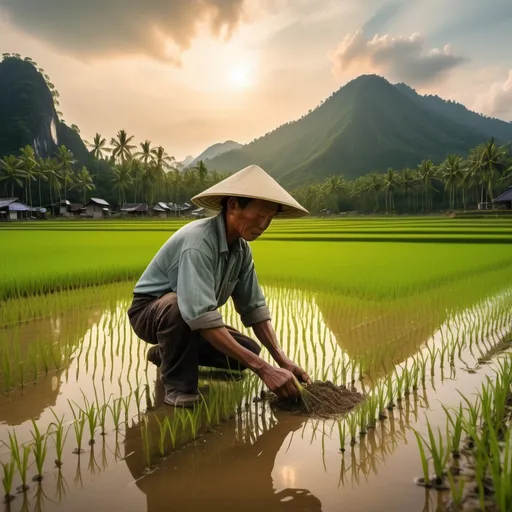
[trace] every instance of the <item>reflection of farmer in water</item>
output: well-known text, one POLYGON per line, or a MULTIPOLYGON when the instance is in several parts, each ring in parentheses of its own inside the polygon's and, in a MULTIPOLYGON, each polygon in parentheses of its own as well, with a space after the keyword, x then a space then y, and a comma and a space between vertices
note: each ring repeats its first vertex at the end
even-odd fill
MULTIPOLYGON (((306 489, 296 489, 291 482, 289 488, 275 489, 272 473, 280 469, 276 462, 276 457, 280 450, 286 450, 289 444, 288 435, 299 436, 305 417, 277 413, 277 422, 271 425, 253 442, 236 439, 236 421, 230 421, 224 424, 217 433, 208 434, 183 450, 171 455, 158 464, 158 470, 140 479, 142 469, 141 460, 134 456, 127 457, 125 461, 140 490, 146 494, 148 512, 174 512, 204 510, 213 511, 230 510, 278 512, 318 512, 322 510, 321 502, 306 489)), ((140 445, 140 430, 136 427, 128 427, 126 434, 126 453, 131 453, 133 449, 129 444, 133 443, 136 451, 140 445)), ((256 420, 258 412, 251 418, 256 420)), ((251 424, 251 432, 256 431, 251 424)), ((157 395, 157 404, 161 402, 157 395)))
POLYGON ((131 324, 138 337, 155 346, 148 350, 148 359, 160 367, 162 381, 165 387, 165 402, 171 405, 190 406, 201 399, 197 391, 199 365, 244 370, 248 368, 255 372, 272 391, 282 396, 298 396, 294 377, 304 382, 309 382, 309 376, 283 353, 270 320, 270 314, 256 276, 251 250, 247 242, 255 240, 267 229, 274 217, 298 217, 309 213, 258 166, 252 165, 238 172, 193 198, 196 205, 214 210, 222 210, 217 216, 190 223, 172 235, 153 258, 135 286, 133 302, 128 312, 131 324), (231 297, 245 327, 251 327, 259 340, 269 351, 279 368, 268 364, 259 356, 260 348, 256 342, 224 324, 218 309, 231 297))

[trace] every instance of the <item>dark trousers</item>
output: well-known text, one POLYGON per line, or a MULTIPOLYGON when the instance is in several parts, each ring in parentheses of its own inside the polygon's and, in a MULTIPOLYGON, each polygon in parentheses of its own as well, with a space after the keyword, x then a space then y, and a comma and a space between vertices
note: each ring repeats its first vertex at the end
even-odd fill
MULTIPOLYGON (((246 367, 218 351, 196 331, 192 332, 181 316, 177 302, 177 295, 173 293, 167 293, 159 298, 135 296, 128 313, 130 323, 136 335, 141 339, 148 343, 159 347, 161 359, 161 379, 166 389, 171 388, 185 392, 193 392, 197 389, 198 381, 198 366, 203 366, 244 371, 246 367)), ((259 355, 261 348, 258 343, 231 327, 226 326, 231 335, 238 343, 254 353, 259 355)))

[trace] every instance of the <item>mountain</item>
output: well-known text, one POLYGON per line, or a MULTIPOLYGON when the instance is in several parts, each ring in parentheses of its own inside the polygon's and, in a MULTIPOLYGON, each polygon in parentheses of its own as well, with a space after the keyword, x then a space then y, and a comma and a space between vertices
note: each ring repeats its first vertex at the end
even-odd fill
POLYGON ((287 186, 296 186, 309 181, 321 180, 332 174, 343 174, 346 179, 353 179, 372 171, 384 171, 389 167, 397 169, 416 166, 424 159, 429 158, 438 163, 450 153, 465 154, 471 148, 494 135, 498 141, 509 142, 512 138, 503 128, 502 121, 490 120, 474 113, 473 123, 467 123, 447 114, 440 114, 441 106, 431 107, 420 97, 416 98, 402 87, 395 87, 383 78, 375 75, 362 75, 343 86, 320 105, 298 120, 287 123, 248 144, 208 160, 207 166, 220 172, 233 172, 251 164, 259 164, 276 179, 287 186))
POLYGON ((221 143, 217 143, 209 147, 205 150, 198 156, 186 165, 189 167, 193 167, 201 160, 206 161, 204 160, 212 159, 229 151, 240 148, 243 146, 237 142, 230 140, 221 143))
MULTIPOLYGON (((45 74, 38 69, 31 59, 22 59, 18 56, 5 56, 0 63, 0 158, 10 154, 18 155, 20 148, 31 144, 39 157, 53 156, 60 145, 65 145, 73 154, 76 160, 75 171, 86 165, 95 176, 94 181, 96 186, 95 193, 97 197, 103 197, 108 201, 116 200, 116 194, 112 189, 113 172, 105 162, 95 162, 78 132, 59 120, 55 107, 54 96, 59 96, 45 74)), ((79 193, 75 190, 69 193, 68 198, 79 200, 79 193)))
POLYGON ((465 125, 486 133, 488 138, 493 137, 504 142, 512 141, 512 122, 508 122, 479 114, 468 109, 463 105, 457 102, 450 100, 445 100, 436 95, 420 95, 414 89, 403 83, 399 83, 394 86, 399 90, 413 99, 423 106, 451 120, 465 125))

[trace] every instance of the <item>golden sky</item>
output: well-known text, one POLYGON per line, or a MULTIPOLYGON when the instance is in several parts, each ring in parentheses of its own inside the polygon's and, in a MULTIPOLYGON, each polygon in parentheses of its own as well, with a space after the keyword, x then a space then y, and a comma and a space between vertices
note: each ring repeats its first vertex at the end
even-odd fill
POLYGON ((210 144, 227 140, 247 142, 306 112, 348 81, 363 73, 378 73, 394 83, 403 81, 419 91, 461 101, 469 108, 512 121, 512 30, 512 3, 508 0, 429 0, 227 0, 87 0, 0 0, 0 53, 10 52, 32 57, 49 74, 60 93, 61 109, 66 123, 79 125, 83 139, 90 139, 97 131, 109 140, 120 128, 135 136, 136 143, 148 139, 180 160, 189 154, 196 156, 210 144))

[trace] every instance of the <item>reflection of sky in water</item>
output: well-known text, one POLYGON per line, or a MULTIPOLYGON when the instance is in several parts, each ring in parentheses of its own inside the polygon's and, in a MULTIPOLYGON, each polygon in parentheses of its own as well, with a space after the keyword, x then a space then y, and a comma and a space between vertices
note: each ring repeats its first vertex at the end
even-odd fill
MULTIPOLYGON (((457 363, 457 387, 449 380, 442 381, 436 376, 435 390, 429 386, 424 397, 423 390, 405 402, 402 410, 395 410, 394 417, 382 423, 353 448, 340 455, 337 425, 333 422, 306 421, 300 425, 264 423, 261 407, 242 425, 253 429, 259 438, 247 436, 241 448, 223 447, 221 439, 217 434, 206 436, 204 442, 219 446, 219 451, 209 455, 192 446, 168 460, 158 472, 145 479, 145 486, 127 485, 135 477, 125 462, 115 462, 114 434, 107 436, 107 466, 117 471, 103 470, 100 480, 91 476, 86 463, 90 453, 83 454, 83 476, 87 484, 82 492, 75 486, 66 504, 80 506, 80 500, 110 499, 106 490, 110 486, 123 492, 123 510, 140 510, 146 493, 148 511, 165 510, 162 497, 175 486, 175 495, 197 477, 197 468, 203 466, 211 472, 232 473, 240 461, 240 471, 246 468, 249 478, 264 480, 271 475, 270 489, 277 493, 280 503, 300 503, 300 496, 290 497, 287 489, 308 489, 322 504, 324 510, 391 510, 410 510, 411 503, 423 504, 425 491, 410 483, 421 472, 415 439, 405 427, 410 421, 421 430, 425 428, 423 413, 428 402, 429 418, 443 418, 440 399, 446 404, 459 404, 457 389, 472 391, 492 369, 484 366, 476 375, 461 371, 464 365, 457 363), (235 467, 231 471, 218 462, 223 449, 235 467), (254 461, 267 457, 268 461, 260 466, 254 461), (180 469, 178 478, 170 466, 180 469), (94 490, 96 498, 84 493, 94 490), (252 444, 258 449, 254 452, 248 449, 252 444), (191 469, 191 461, 195 456, 196 464, 191 469), (264 435, 276 431, 275 437, 264 435)), ((443 340, 455 337, 468 340, 486 335, 488 341, 483 350, 487 351, 500 340, 497 336, 485 332, 484 323, 493 317, 493 312, 502 311, 507 329, 510 324, 511 289, 476 303, 473 308, 449 313, 440 304, 437 310, 388 310, 385 305, 371 305, 366 310, 363 303, 281 289, 266 288, 277 334, 288 354, 305 365, 312 374, 315 368, 323 369, 342 358, 346 361, 377 348, 379 338, 389 345, 400 343, 402 349, 389 357, 406 359, 427 344, 440 347, 443 340)), ((0 419, 4 426, 20 423, 16 411, 27 405, 43 429, 54 420, 50 405, 59 417, 63 414, 71 420, 68 399, 83 405, 83 394, 90 400, 124 396, 147 382, 153 395, 157 373, 151 365, 146 370, 145 353, 147 345, 137 339, 132 332, 126 317, 127 301, 121 299, 113 309, 86 308, 21 326, 4 334, 27 344, 44 334, 44 342, 56 340, 75 345, 75 357, 69 366, 40 379, 36 385, 0 398, 0 419)), ((20 441, 30 440, 30 424, 24 419, 16 428, 20 441)), ((230 306, 224 309, 226 322, 245 331, 230 306)), ((74 473, 77 459, 68 456, 65 466, 74 473)), ((95 448, 95 457, 102 459, 101 437, 95 448)), ((463 351, 463 360, 474 361, 466 346, 463 351)), ((136 409, 133 397, 129 416, 135 416, 136 409)), ((6 450, 1 447, 0 455, 4 461, 6 450)), ((110 414, 107 427, 113 430, 110 414)))

